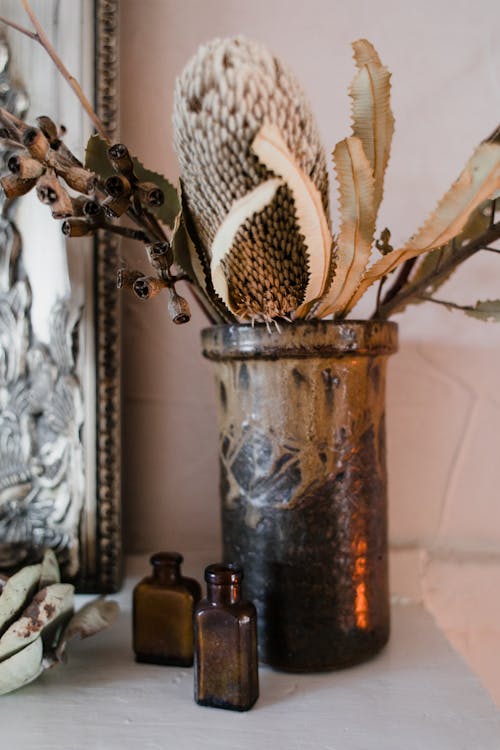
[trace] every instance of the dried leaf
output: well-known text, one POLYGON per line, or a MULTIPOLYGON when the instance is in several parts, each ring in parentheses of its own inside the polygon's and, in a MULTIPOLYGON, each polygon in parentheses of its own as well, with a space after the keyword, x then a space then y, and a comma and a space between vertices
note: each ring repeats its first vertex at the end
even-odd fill
POLYGON ((41 570, 41 564, 26 566, 9 578, 3 587, 0 597, 0 632, 22 611, 37 589, 40 580, 41 570))
POLYGON ((356 293, 349 303, 349 310, 353 307, 365 291, 373 282, 391 272, 404 261, 443 246, 462 231, 473 211, 500 188, 500 144, 490 143, 482 143, 477 148, 458 179, 441 200, 435 210, 417 233, 402 248, 395 250, 378 260, 366 273, 356 293))
POLYGON ((190 219, 189 213, 182 194, 182 185, 179 185, 179 201, 183 207, 177 216, 174 225, 172 239, 172 248, 175 262, 188 276, 193 283, 193 290, 200 302, 211 318, 215 316, 219 319, 214 322, 234 322, 234 317, 224 303, 215 293, 211 279, 209 261, 200 243, 195 241, 194 227, 190 219))
POLYGON ((264 209, 273 199, 277 190, 283 183, 282 179, 272 178, 260 184, 244 196, 233 203, 230 210, 219 227, 213 241, 211 251, 212 255, 210 270, 214 290, 229 308, 232 309, 231 305, 227 279, 223 269, 223 260, 229 253, 233 245, 239 229, 247 220, 264 209))
MULTIPOLYGON (((174 226, 175 219, 179 211, 180 207, 177 191, 173 185, 161 174, 147 169, 136 157, 132 157, 134 168, 134 173, 139 182, 152 182, 164 193, 164 202, 161 206, 155 207, 147 206, 149 210, 159 219, 170 227, 174 226)), ((108 144, 98 135, 92 135, 88 141, 85 154, 85 167, 94 172, 104 179, 116 174, 108 155, 108 144)))
POLYGON ((14 691, 35 680, 44 671, 43 660, 43 646, 41 637, 37 637, 36 639, 24 648, 11 656, 0 663, 0 695, 14 691))
POLYGON ((365 153, 360 138, 350 137, 336 145, 333 156, 339 187, 339 205, 341 221, 340 231, 337 242, 336 271, 331 287, 321 302, 316 314, 320 317, 343 310, 358 287, 362 275, 369 260, 375 228, 374 197, 374 180, 371 166, 365 153))
POLYGON ((322 204, 321 195, 314 183, 300 168, 288 148, 278 128, 273 125, 266 124, 261 127, 252 144, 252 149, 261 163, 277 176, 286 182, 294 198, 300 232, 304 237, 304 242, 307 249, 309 269, 309 277, 302 305, 295 312, 295 317, 304 317, 310 307, 310 304, 324 293, 329 277, 331 261, 332 238, 322 204))
POLYGON ((360 138, 367 157, 373 169, 374 181, 374 216, 376 217, 383 195, 384 176, 389 158, 394 127, 394 119, 390 106, 390 83, 391 73, 382 64, 378 55, 372 45, 364 38, 353 43, 354 57, 359 71, 352 84, 349 93, 352 100, 353 135, 360 138))
POLYGON ((56 555, 52 549, 46 549, 41 565, 41 571, 39 587, 41 589, 54 583, 60 583, 60 573, 59 566, 56 555))
POLYGON ((500 322, 500 300, 488 300, 486 301, 478 301, 474 307, 470 309, 465 309, 466 315, 488 322, 500 322))
POLYGON ((55 583, 39 591, 19 619, 12 624, 0 639, 0 662, 20 650, 40 636, 46 637, 45 633, 49 628, 53 633, 54 627, 72 612, 74 588, 71 584, 55 583))
POLYGON ((82 608, 71 618, 62 635, 56 650, 56 659, 63 661, 67 643, 78 635, 82 639, 86 638, 112 625, 118 617, 120 610, 119 606, 116 602, 107 600, 102 597, 100 597, 87 604, 82 608))

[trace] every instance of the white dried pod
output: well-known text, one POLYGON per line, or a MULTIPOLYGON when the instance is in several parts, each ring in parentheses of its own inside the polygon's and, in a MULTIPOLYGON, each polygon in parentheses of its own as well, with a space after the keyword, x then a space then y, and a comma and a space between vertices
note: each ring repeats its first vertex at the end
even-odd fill
MULTIPOLYGON (((204 250, 211 260, 214 240, 234 204, 271 179, 279 177, 258 159, 251 145, 264 124, 278 129, 297 167, 315 186, 324 215, 328 217, 328 181, 324 152, 306 97, 293 74, 262 45, 238 37, 230 39, 215 40, 201 47, 186 67, 177 81, 174 106, 174 144, 179 159, 185 199, 204 250)), ((235 236, 231 250, 221 264, 228 286, 228 305, 240 319, 265 319, 293 313, 304 300, 310 273, 310 257, 292 192, 286 181, 276 191, 268 206, 246 219, 235 236)))

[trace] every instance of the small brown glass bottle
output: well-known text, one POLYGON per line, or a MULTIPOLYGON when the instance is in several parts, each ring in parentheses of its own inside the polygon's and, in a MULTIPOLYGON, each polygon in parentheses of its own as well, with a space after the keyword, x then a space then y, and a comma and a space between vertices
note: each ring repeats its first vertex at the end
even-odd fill
POLYGON ((196 606, 194 618, 195 658, 195 699, 198 704, 241 711, 250 709, 259 696, 257 642, 257 617, 253 603, 241 601, 241 581, 243 577, 243 570, 235 564, 214 564, 206 567, 207 597, 196 606))
POLYGON ((182 555, 174 552, 162 552, 153 555, 150 561, 153 567, 153 575, 145 578, 135 587, 133 595, 133 647, 137 661, 158 664, 180 666, 191 666, 193 662, 193 609, 201 597, 201 588, 195 580, 181 576, 180 566, 183 560, 182 555))

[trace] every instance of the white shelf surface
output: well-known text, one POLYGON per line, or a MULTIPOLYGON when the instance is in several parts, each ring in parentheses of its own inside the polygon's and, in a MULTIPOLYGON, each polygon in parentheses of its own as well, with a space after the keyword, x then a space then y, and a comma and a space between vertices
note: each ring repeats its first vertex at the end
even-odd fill
MULTIPOLYGON (((260 667, 260 698, 251 712, 239 713, 197 706, 193 700, 193 670, 135 664, 131 650, 131 589, 139 577, 136 559, 123 591, 115 597, 123 608, 119 620, 111 629, 85 641, 69 644, 68 664, 49 671, 36 682, 15 693, 0 698, 0 748, 51 750, 216 750, 252 748, 282 750, 500 750, 500 714, 478 680, 458 656, 426 612, 419 605, 393 605, 393 630, 389 646, 377 657, 366 664, 346 670, 316 675, 281 674, 266 667, 260 667)), ((185 565, 185 574, 200 577, 202 567, 185 565)), ((139 570, 144 575, 147 569, 143 558, 139 570)), ((78 606, 89 598, 78 597, 78 606)))

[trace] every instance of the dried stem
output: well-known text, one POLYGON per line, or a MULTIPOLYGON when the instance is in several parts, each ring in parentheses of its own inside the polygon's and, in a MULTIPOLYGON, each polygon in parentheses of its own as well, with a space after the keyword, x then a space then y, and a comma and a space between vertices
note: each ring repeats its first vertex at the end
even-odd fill
POLYGON ((436 283, 444 279, 460 264, 477 252, 484 249, 500 238, 500 221, 491 225, 487 231, 465 245, 443 262, 437 273, 433 272, 417 282, 407 284, 388 300, 384 299, 377 314, 377 319, 386 319, 400 308, 413 300, 422 298, 431 283, 436 283))
POLYGON ((85 95, 79 83, 70 73, 56 52, 45 33, 39 21, 27 0, 20 0, 35 29, 35 33, 7 19, 0 17, 0 20, 8 26, 22 33, 40 44, 45 50, 54 63, 61 74, 67 81, 77 96, 83 108, 94 125, 97 131, 106 142, 110 143, 109 137, 101 121, 94 110, 90 102, 85 95))

